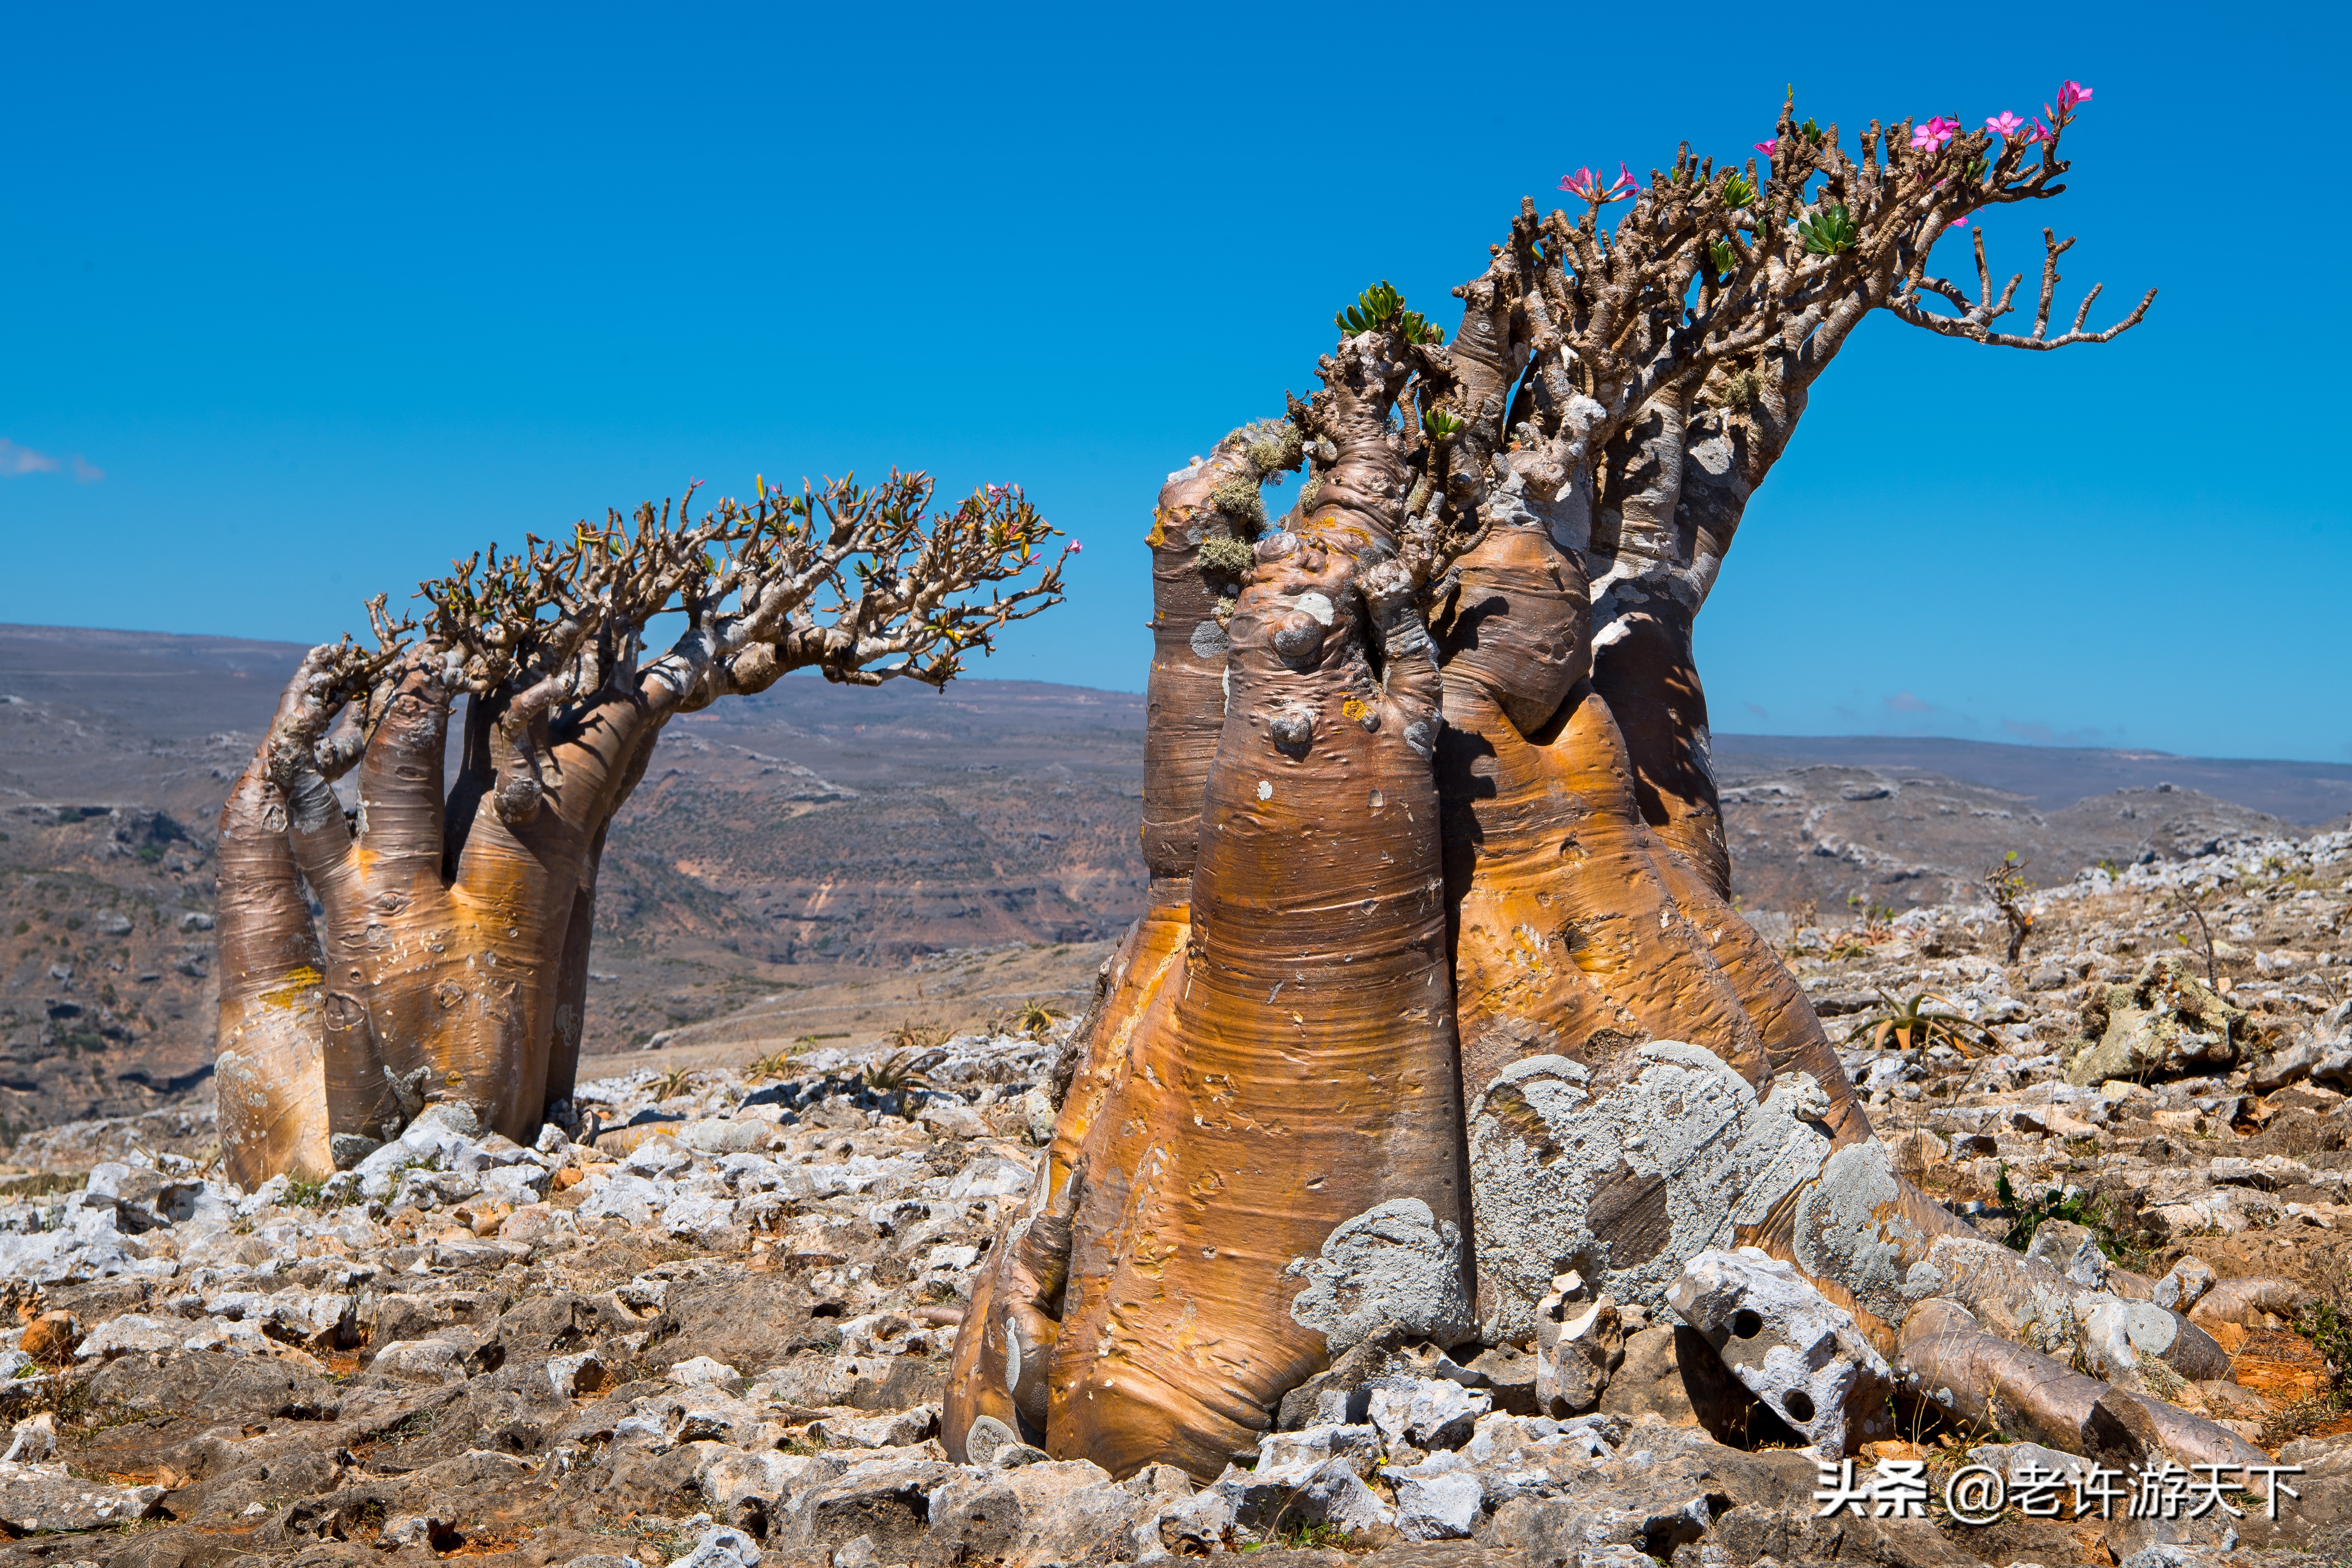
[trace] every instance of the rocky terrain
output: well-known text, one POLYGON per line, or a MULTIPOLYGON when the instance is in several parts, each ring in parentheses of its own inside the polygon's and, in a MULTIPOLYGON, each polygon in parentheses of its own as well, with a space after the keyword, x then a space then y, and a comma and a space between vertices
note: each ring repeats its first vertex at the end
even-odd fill
MULTIPOLYGON (((2233 841, 2082 877, 2030 896, 2024 952, 2007 963, 2008 921, 1988 904, 1940 903, 1853 924, 1759 917, 1830 1023, 1899 1163, 1990 1239, 2028 1248, 2088 1292, 2043 1325, 2059 1357, 2203 1413, 2301 1471, 2274 1523, 2255 1495, 2200 1521, 2003 1514, 1996 1524, 1820 1512, 1818 1454, 1738 1390, 1697 1264, 1668 1304, 1624 1304, 1523 1345, 1366 1343, 1285 1405, 1283 1427, 1218 1478, 1153 1468, 1122 1479, 1003 1439, 977 1465, 949 1464, 938 1439, 939 1395, 973 1269, 1007 1206, 1023 1201, 1053 1114, 1051 1069, 1068 1024, 955 1037, 924 1071, 887 1040, 769 1050, 776 1025, 707 1026, 699 1070, 604 1058, 567 1116, 526 1148, 478 1130, 466 1111, 430 1108, 399 1141, 320 1186, 225 1187, 201 1090, 132 1117, 78 1122, 23 1138, 0 1192, 0 1264, 16 1349, 2 1349, 0 1561, 153 1568, 247 1562, 357 1564, 465 1557, 531 1567, 1099 1563, 1241 1552, 1276 1564, 1890 1563, 2322 1564, 2352 1551, 2352 1005, 2340 926, 2352 907, 2352 833, 2233 841), (2178 1373, 2099 1308, 2137 1292, 2178 1306, 2220 1360, 2178 1373), (1601 1345, 1571 1378, 1562 1343, 1601 1345)), ((1856 1465, 1917 1462, 1938 1479, 1974 1460, 2021 1477, 2082 1462, 1966 1420, 1900 1384, 1856 1465)))

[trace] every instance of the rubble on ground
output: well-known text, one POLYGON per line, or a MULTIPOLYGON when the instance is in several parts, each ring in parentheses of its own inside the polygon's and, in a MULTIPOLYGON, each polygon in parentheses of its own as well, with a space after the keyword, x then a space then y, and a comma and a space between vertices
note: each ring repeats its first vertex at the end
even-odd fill
POLYGON ((2108 1384, 2068 1448, 2030 1433, 1971 1429, 1903 1373, 1919 1347, 1874 1344, 1845 1307, 1731 1238, 1690 1261, 1660 1306, 1606 1300, 1575 1273, 1556 1279, 1524 1341, 1438 1345, 1374 1334, 1284 1401, 1279 1429, 1214 1478, 1155 1466, 1124 1478, 993 1433, 982 1464, 950 1465, 939 1438, 940 1395, 971 1279, 1008 1205, 1024 1203, 1050 1121, 1057 1037, 959 1036, 918 1079, 871 1073, 877 1049, 809 1052, 768 1079, 733 1068, 589 1082, 529 1147, 481 1130, 462 1107, 436 1106, 328 1180, 235 1191, 215 1173, 208 1110, 187 1106, 28 1137, 0 1192, 0 1295, 18 1325, 0 1359, 0 1557, 138 1568, 420 1562, 457 1555, 536 1567, 1112 1563, 1265 1548, 1279 1559, 1613 1563, 2321 1562, 2352 1547, 2352 1430, 2329 1367, 2352 1337, 2312 1342, 2352 1265, 2352 1017, 2341 937, 2352 836, 2336 833, 2096 873, 2035 895, 2022 962, 2003 963, 2004 923, 1990 909, 1943 906, 1839 929, 1763 919, 1823 1015, 1898 1169, 1974 1223, 1982 1242, 1939 1241, 1934 1325, 1956 1347, 1997 1326, 2011 1347, 2108 1384), (2305 1474, 2286 1516, 2180 1521, 2009 1517, 1994 1527, 1821 1510, 1824 1458, 2032 1476, 2081 1472, 2101 1441, 2162 1449, 2139 1395, 2203 1415, 2305 1474), (1873 1041, 1874 1020, 1920 993, 1972 1028, 1873 1041))

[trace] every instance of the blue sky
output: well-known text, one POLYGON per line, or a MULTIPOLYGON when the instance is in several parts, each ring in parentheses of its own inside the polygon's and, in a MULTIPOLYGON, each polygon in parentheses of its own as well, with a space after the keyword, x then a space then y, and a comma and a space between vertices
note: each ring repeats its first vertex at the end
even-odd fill
POLYGON ((1164 473, 1309 381, 1336 307, 1382 277, 1444 323, 1517 203, 1580 164, 1662 164, 1681 139, 1726 156, 1767 134, 1785 83, 1823 121, 2035 109, 2070 75, 2092 85, 2066 196, 1989 221, 1996 266, 2032 268, 2043 221, 2077 235, 2065 294, 2104 279, 2103 316, 2160 287, 2148 323, 2110 347, 2003 354, 1874 321, 1824 378, 1790 454, 1757 499, 1701 627, 1702 668, 1722 731, 1906 733, 2332 760, 2352 757, 2339 355, 2347 313, 2324 233, 2249 200, 2335 138, 2346 104, 2340 9, 2156 5, 2051 9, 1967 26, 1931 11, 1808 30, 1769 7, 1711 7, 1704 27, 1675 33, 1651 10, 1391 8, 460 7, 16 7, 0 77, 11 223, 0 257, 0 619, 320 640, 360 623, 358 599, 436 572, 452 554, 706 481, 924 467, 954 487, 1015 479, 1086 545, 1067 605, 1015 633, 981 674, 1139 688, 1146 671, 1148 509, 1164 473))

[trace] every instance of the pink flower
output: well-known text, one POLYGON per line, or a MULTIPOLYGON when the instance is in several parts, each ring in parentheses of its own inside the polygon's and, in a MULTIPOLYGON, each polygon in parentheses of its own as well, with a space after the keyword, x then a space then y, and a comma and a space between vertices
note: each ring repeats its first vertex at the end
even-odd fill
POLYGON ((1573 174, 1564 177, 1559 188, 1594 205, 1603 205, 1629 197, 1634 194, 1634 184, 1624 163, 1621 162, 1621 176, 1605 188, 1601 186, 1599 175, 1590 168, 1580 167, 1573 174))
POLYGON ((1768 141, 1753 144, 1754 150, 1769 157, 1776 153, 1778 146, 1777 141, 1768 141))
POLYGON ((2038 119, 2029 120, 2024 130, 2020 134, 2021 142, 2031 144, 2047 140, 2054 133, 2038 119))
POLYGON ((2015 134, 2026 122, 2010 111, 2005 110, 1996 116, 1989 117, 1984 122, 1984 131, 2005 139, 2015 134))
POLYGON ((2057 105, 2054 109, 2045 102, 2045 112, 2053 127, 2062 128, 2070 121, 2078 109, 2092 100, 2093 90, 2071 79, 2063 84, 2057 95, 2057 105))
POLYGON ((1911 144, 1915 150, 1927 151, 1939 150, 1954 137, 1959 128, 1958 120, 1937 115, 1914 130, 1911 144))
POLYGON ((1082 553, 1082 543, 1073 539, 1068 544, 1067 549, 1070 553, 1082 553))
POLYGON ((1966 227, 1969 220, 1968 215, 1964 215, 1953 220, 1948 226, 1952 228, 1966 227))

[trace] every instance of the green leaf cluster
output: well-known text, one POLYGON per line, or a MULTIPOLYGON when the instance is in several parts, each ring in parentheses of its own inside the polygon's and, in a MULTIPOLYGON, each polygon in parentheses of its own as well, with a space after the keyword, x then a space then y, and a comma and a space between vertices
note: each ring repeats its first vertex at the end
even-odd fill
POLYGON ((1457 435, 1467 426, 1465 422, 1442 409, 1433 408, 1424 412, 1422 422, 1424 432, 1433 442, 1443 441, 1457 435))
POLYGON ((1722 199, 1727 209, 1738 209, 1752 205, 1756 199, 1756 188, 1742 172, 1735 172, 1726 176, 1721 188, 1722 199))
POLYGON ((1376 331, 1395 330, 1408 342, 1418 344, 1443 343, 1444 331, 1427 321, 1421 314, 1405 309, 1402 296, 1385 279, 1359 294, 1359 302, 1336 314, 1335 322, 1346 336, 1351 337, 1376 331))
POLYGON ((1799 221, 1795 226, 1797 235, 1807 252, 1817 255, 1832 255, 1853 250, 1858 239, 1858 229, 1845 205, 1839 204, 1822 210, 1810 218, 1799 221))

